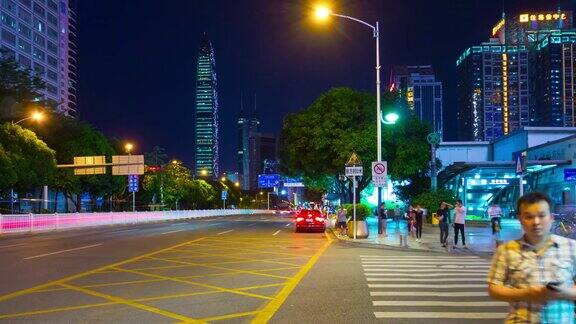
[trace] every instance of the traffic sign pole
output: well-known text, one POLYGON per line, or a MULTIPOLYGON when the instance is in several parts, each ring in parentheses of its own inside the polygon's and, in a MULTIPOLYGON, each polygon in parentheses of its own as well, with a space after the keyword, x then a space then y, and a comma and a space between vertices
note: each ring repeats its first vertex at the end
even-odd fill
POLYGON ((356 209, 356 191, 357 185, 356 176, 354 176, 353 179, 353 230, 354 232, 353 237, 355 241, 357 237, 356 222, 356 214, 357 216, 356 209))

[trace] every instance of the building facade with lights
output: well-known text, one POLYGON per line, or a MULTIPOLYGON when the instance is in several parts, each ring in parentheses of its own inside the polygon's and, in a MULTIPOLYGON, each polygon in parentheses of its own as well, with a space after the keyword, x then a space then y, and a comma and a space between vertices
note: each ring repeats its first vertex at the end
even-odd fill
POLYGON ((432 66, 428 65, 420 66, 394 66, 391 71, 389 85, 391 91, 398 91, 400 98, 400 104, 406 109, 410 111, 421 120, 429 123, 434 131, 443 134, 443 92, 442 83, 437 80, 432 66))
POLYGON ((215 66, 214 52, 211 43, 206 34, 204 34, 200 44, 197 65, 197 75, 195 99, 194 128, 194 171, 196 175, 201 176, 202 172, 207 173, 209 177, 217 177, 219 174, 219 130, 218 115, 219 107, 218 103, 217 80, 215 66))
POLYGON ((5 55, 14 59, 24 68, 32 70, 45 82, 46 87, 43 91, 44 99, 54 102, 58 111, 66 115, 75 115, 77 99, 77 55, 76 4, 75 0, 47 0, 43 1, 21 0, 2 0, 0 4, 0 47, 5 55))
POLYGON ((490 142, 473 141, 469 142, 441 142, 436 154, 442 162, 443 167, 438 177, 440 186, 451 191, 464 202, 469 215, 487 218, 487 210, 492 202, 498 203, 505 211, 505 217, 515 217, 515 203, 519 195, 519 183, 521 179, 516 173, 516 165, 514 154, 526 151, 527 169, 523 177, 524 192, 535 191, 544 191, 553 199, 556 211, 560 212, 568 206, 576 205, 576 128, 572 127, 523 127, 511 133, 490 142), (570 173, 575 176, 567 177, 570 173))
POLYGON ((251 180, 254 167, 251 167, 254 162, 252 160, 252 155, 250 149, 250 135, 257 132, 260 124, 254 112, 245 114, 241 99, 241 109, 240 116, 237 121, 238 131, 238 168, 240 185, 243 190, 251 190, 251 180))
POLYGON ((493 27, 491 41, 466 49, 457 61, 458 73, 458 140, 489 141, 508 134, 523 126, 575 127, 574 84, 575 72, 573 68, 575 64, 573 49, 576 41, 573 25, 572 11, 557 11, 552 12, 524 13, 509 17, 504 17, 493 27))

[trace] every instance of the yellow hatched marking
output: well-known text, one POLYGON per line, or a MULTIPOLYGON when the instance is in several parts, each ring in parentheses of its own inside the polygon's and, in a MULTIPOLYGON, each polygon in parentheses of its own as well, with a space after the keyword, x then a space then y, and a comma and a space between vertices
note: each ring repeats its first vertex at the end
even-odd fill
MULTIPOLYGON (((215 265, 232 264, 236 263, 253 262, 260 262, 276 264, 292 266, 299 266, 301 265, 286 262, 276 261, 275 261, 271 259, 261 259, 263 260, 254 259, 236 258, 240 260, 236 260, 234 261, 212 262, 207 263, 203 262, 198 264, 214 266, 215 265)), ((162 258, 162 259, 171 261, 173 262, 180 261, 180 259, 186 259, 184 258, 162 258)))
MULTIPOLYGON (((266 262, 275 263, 279 263, 278 260, 287 260, 303 258, 306 256, 295 256, 278 258, 266 259, 257 259, 244 257, 230 256, 226 256, 224 257, 234 259, 246 261, 266 262)), ((170 257, 163 257, 166 259, 175 259, 173 260, 184 259, 194 257, 196 257, 196 255, 192 256, 188 256, 170 257)), ((202 255, 207 256, 212 256, 211 254, 198 252, 200 253, 195 253, 197 254, 201 254, 198 256, 202 257, 202 255)), ((221 262, 216 262, 214 263, 204 263, 207 264, 221 264, 221 262)), ((252 254, 250 253, 244 253, 247 254, 252 254)), ((283 264, 283 261, 282 263, 279 264, 283 264)))
MULTIPOLYGON (((306 254, 297 254, 281 252, 273 252, 265 251, 250 249, 242 248, 222 247, 219 246, 218 248, 221 249, 233 250, 240 251, 245 251, 253 253, 258 253, 273 254, 280 255, 295 256, 299 256, 304 255, 306 254)), ((194 252, 194 250, 185 250, 179 249, 179 251, 188 252, 194 252)), ((198 246, 211 246, 213 245, 199 244, 195 244, 198 246)), ((311 257, 311 254, 306 256, 311 257)))
POLYGON ((260 311, 256 317, 250 323, 268 323, 276 312, 281 306, 298 284, 315 264, 320 257, 331 244, 332 240, 327 234, 326 236, 328 240, 312 257, 305 266, 303 266, 299 272, 292 278, 289 281, 279 293, 275 296, 273 300, 266 305, 260 311))
POLYGON ((289 279, 289 277, 284 276, 280 276, 269 274, 263 274, 248 270, 240 270, 223 267, 207 265, 199 263, 195 263, 183 261, 179 261, 175 260, 171 261, 167 259, 158 258, 152 257, 155 259, 164 261, 168 261, 176 263, 185 264, 189 266, 195 266, 213 269, 223 270, 230 271, 235 271, 239 273, 253 274, 263 276, 271 277, 281 279, 289 279))
POLYGON ((56 308, 39 310, 10 314, 4 314, 0 315, 0 319, 4 319, 20 317, 26 316, 39 315, 50 313, 67 311, 83 309, 97 307, 108 306, 118 304, 115 302, 107 302, 103 303, 84 305, 72 306, 56 308))
POLYGON ((248 316, 257 314, 259 312, 257 311, 249 311, 251 312, 236 313, 219 316, 212 317, 201 319, 206 322, 210 322, 214 321, 230 319, 235 318, 248 316))
POLYGON ((115 267, 130 263, 138 260, 142 258, 166 251, 171 249, 190 244, 192 242, 196 242, 204 239, 205 238, 200 238, 195 240, 178 244, 177 245, 160 250, 149 253, 129 259, 84 272, 40 285, 26 289, 7 294, 0 297, 0 302, 15 298, 16 297, 28 294, 38 290, 44 289, 59 284, 77 279, 106 270, 110 269, 114 269, 115 267))
POLYGON ((248 293, 243 292, 232 289, 205 284, 182 279, 172 278, 160 275, 130 270, 128 269, 122 269, 118 268, 118 270, 131 273, 143 275, 152 277, 161 278, 168 280, 194 285, 212 289, 224 292, 227 292, 246 296, 251 297, 263 299, 273 299, 266 296, 256 294, 248 293))
POLYGON ((143 304, 138 303, 130 300, 119 297, 106 294, 74 286, 69 284, 61 283, 60 285, 73 290, 112 301, 118 303, 127 305, 153 313, 167 317, 191 323, 204 323, 203 321, 191 318, 178 314, 143 304))

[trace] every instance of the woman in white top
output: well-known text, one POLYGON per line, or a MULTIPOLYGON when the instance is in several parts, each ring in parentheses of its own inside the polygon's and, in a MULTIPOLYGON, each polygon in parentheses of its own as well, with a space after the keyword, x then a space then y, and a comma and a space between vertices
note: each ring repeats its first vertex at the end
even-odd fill
POLYGON ((458 233, 461 232, 462 240, 463 247, 466 248, 465 235, 465 228, 466 208, 462 204, 462 202, 459 198, 456 202, 456 205, 454 209, 454 227, 455 231, 454 240, 454 247, 456 247, 458 243, 458 233))

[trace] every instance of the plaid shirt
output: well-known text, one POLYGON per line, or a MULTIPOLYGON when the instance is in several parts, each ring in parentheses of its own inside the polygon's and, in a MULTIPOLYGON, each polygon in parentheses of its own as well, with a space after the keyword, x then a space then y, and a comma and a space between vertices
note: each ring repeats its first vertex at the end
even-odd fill
MULTIPOLYGON (((542 250, 538 251, 523 239, 511 241, 500 246, 493 257, 492 264, 487 280, 489 284, 501 285, 513 288, 524 288, 537 285, 545 285, 550 282, 560 282, 563 287, 572 287, 576 281, 576 241, 552 234, 547 244, 542 250)), ((575 315, 574 302, 566 300, 555 300, 546 302, 537 302, 519 301, 510 303, 510 312, 505 323, 538 323, 575 324, 575 315)))

